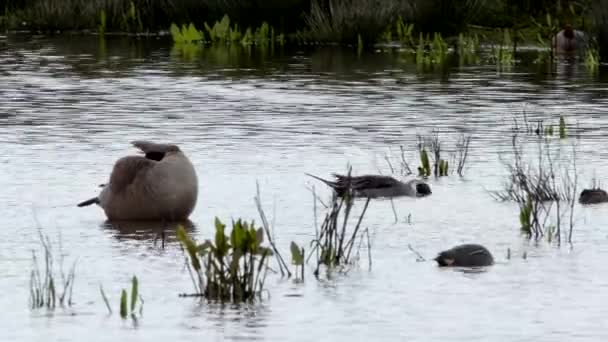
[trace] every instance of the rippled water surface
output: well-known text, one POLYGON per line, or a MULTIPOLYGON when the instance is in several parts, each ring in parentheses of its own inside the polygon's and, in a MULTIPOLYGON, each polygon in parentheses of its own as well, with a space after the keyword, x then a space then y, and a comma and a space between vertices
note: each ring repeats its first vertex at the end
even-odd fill
POLYGON ((3 205, 0 236, 0 330, 5 341, 114 341, 121 340, 170 341, 192 340, 345 341, 599 341, 607 338, 608 310, 608 210, 606 206, 575 207, 575 227, 572 248, 540 241, 537 246, 519 235, 517 205, 493 200, 488 191, 501 189, 506 171, 498 156, 510 151, 510 132, 514 116, 555 122, 562 113, 572 127, 578 124, 579 137, 553 143, 570 152, 573 140, 578 143, 579 186, 589 186, 594 175, 605 184, 608 107, 606 69, 591 75, 582 65, 560 65, 554 70, 532 63, 534 56, 521 55, 518 65, 499 72, 494 65, 457 66, 423 74, 396 53, 379 51, 358 57, 354 51, 330 49, 279 49, 269 52, 206 48, 191 60, 179 56, 166 41, 131 42, 117 38, 101 42, 94 37, 4 37, 0 39, 0 201, 3 205), (308 266, 304 285, 270 274, 266 282, 270 297, 259 305, 237 308, 200 304, 192 298, 178 298, 179 293, 193 291, 182 253, 171 232, 163 249, 158 236, 159 227, 107 224, 99 207, 77 208, 74 204, 95 195, 117 158, 135 151, 128 143, 138 138, 179 143, 195 165, 200 180, 199 201, 191 219, 197 240, 210 236, 214 217, 259 219, 253 200, 258 180, 266 213, 274 219, 277 243, 286 254, 291 240, 307 246, 314 235, 312 185, 327 199, 328 189, 305 175, 305 171, 327 177, 333 172, 344 172, 349 162, 357 173, 390 172, 384 155, 396 156, 402 144, 412 165, 416 165, 416 134, 428 134, 436 129, 449 150, 461 133, 473 135, 465 176, 429 180, 434 194, 428 198, 394 200, 397 223, 389 201, 373 201, 362 224, 371 231, 373 264, 370 272, 366 258, 349 275, 316 282, 308 266), (28 310, 29 284, 33 249, 40 255, 37 220, 56 248, 60 239, 66 271, 77 258, 74 305, 65 311, 28 310), (430 261, 438 251, 463 242, 481 242, 493 251, 497 264, 481 274, 439 269, 430 261), (138 275, 145 310, 137 325, 117 315, 120 289, 129 287, 132 274, 138 275), (115 312, 110 317, 98 290, 101 283, 115 312), (428 260, 419 263, 408 243, 428 260))

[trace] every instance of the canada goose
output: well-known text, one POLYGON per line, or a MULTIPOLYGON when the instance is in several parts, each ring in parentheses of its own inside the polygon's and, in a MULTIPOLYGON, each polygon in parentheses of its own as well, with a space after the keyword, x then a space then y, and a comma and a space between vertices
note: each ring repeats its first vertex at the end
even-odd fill
POLYGON ((432 194, 430 186, 424 182, 416 179, 411 180, 405 183, 397 180, 390 176, 376 175, 346 176, 333 173, 333 175, 338 181, 329 181, 307 173, 305 174, 323 182, 335 190, 338 196, 342 197, 349 186, 354 190, 354 197, 374 198, 383 197, 394 197, 403 196, 422 197, 432 194))
POLYGON ((556 53, 560 55, 574 55, 586 48, 587 42, 587 38, 584 32, 577 30, 573 29, 571 24, 567 23, 562 30, 557 33, 553 39, 552 43, 556 53))
POLYGON ((592 189, 584 189, 581 193, 579 197, 579 203, 584 204, 593 204, 605 202, 608 202, 608 193, 604 190, 597 188, 592 189))
POLYGON ((464 244, 452 248, 448 250, 440 252, 436 258, 434 259, 440 267, 452 266, 459 267, 472 267, 489 266, 494 263, 493 257, 489 250, 482 246, 477 244, 464 244))
POLYGON ((78 203, 79 207, 97 204, 102 207, 108 219, 113 220, 163 220, 174 221, 187 219, 196 205, 198 192, 198 181, 194 167, 178 146, 171 144, 162 144, 145 141, 135 141, 131 143, 143 152, 146 156, 128 156, 121 158, 115 163, 108 183, 99 185, 103 188, 97 197, 78 203))

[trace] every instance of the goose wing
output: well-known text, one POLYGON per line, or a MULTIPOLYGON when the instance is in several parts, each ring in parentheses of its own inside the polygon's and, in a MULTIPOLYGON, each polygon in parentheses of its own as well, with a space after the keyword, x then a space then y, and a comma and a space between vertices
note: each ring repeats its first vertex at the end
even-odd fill
POLYGON ((139 140, 131 142, 133 146, 139 149, 146 154, 153 153, 158 153, 175 152, 179 151, 179 147, 173 144, 166 144, 156 143, 148 141, 142 140, 139 140))
POLYGON ((127 188, 129 185, 133 184, 138 177, 142 177, 152 168, 156 165, 156 161, 140 156, 128 156, 120 159, 116 162, 110 176, 110 181, 109 183, 113 191, 120 192, 127 188))
MULTIPOLYGON (((364 175, 360 176, 351 176, 350 181, 352 188, 357 190, 362 189, 372 189, 386 188, 391 187, 396 185, 398 181, 393 178, 394 177, 379 175, 364 175)), ((349 177, 344 175, 334 174, 338 181, 343 187, 346 187, 349 181, 349 177)))

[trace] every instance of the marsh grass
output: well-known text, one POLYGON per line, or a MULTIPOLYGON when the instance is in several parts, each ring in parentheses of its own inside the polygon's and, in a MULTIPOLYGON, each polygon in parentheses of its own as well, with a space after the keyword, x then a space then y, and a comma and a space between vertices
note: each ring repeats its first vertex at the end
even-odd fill
POLYGON ((75 279, 76 259, 66 275, 63 269, 63 255, 60 247, 59 252, 60 256, 59 263, 59 277, 55 269, 55 257, 52 250, 52 245, 48 236, 43 236, 39 229, 39 237, 42 248, 44 257, 43 262, 43 270, 39 265, 39 261, 35 251, 32 251, 33 270, 30 273, 30 308, 36 309, 45 307, 50 310, 54 310, 57 307, 70 307, 73 303, 72 298, 75 279))
POLYGON ((268 257, 273 255, 272 250, 261 245, 264 240, 264 228, 255 229, 254 222, 248 223, 240 219, 232 222, 232 231, 226 236, 226 226, 216 217, 215 222, 215 238, 206 240, 200 244, 188 236, 182 226, 178 227, 177 234, 179 240, 187 253, 190 263, 187 263, 192 278, 196 296, 200 296, 212 301, 239 303, 244 302, 251 302, 261 297, 267 270, 268 257))
POLYGON ((385 31, 388 23, 392 22, 396 17, 397 11, 400 5, 398 1, 387 1, 380 4, 374 0, 330 0, 326 1, 312 0, 310 12, 303 17, 308 28, 298 32, 297 37, 302 42, 322 42, 343 43, 355 45, 360 43, 371 44, 377 42, 385 31))
POLYGON ((495 199, 504 201, 508 200, 518 202, 519 210, 519 222, 522 232, 531 239, 539 240, 544 237, 549 241, 557 240, 559 246, 562 241, 562 231, 566 241, 571 244, 574 225, 573 217, 576 198, 578 177, 576 166, 576 148, 573 144, 572 155, 565 159, 570 161, 572 165, 565 165, 561 162, 560 149, 552 153, 551 140, 546 137, 540 138, 537 142, 537 151, 536 162, 530 162, 525 159, 522 144, 515 133, 512 138, 513 158, 509 161, 502 160, 508 171, 508 177, 503 191, 491 192, 495 199), (562 224, 564 216, 569 213, 569 225, 562 224), (552 218, 551 225, 548 221, 552 218))
MULTIPOLYGON (((313 273, 318 279, 321 266, 325 267, 327 271, 337 270, 340 272, 348 272, 350 266, 356 264, 356 251, 353 255, 353 248, 357 240, 366 231, 361 229, 361 225, 371 199, 367 198, 361 212, 354 225, 349 225, 349 222, 355 202, 354 191, 347 182, 347 189, 345 193, 342 197, 337 197, 334 191, 332 194, 331 202, 326 206, 327 211, 324 220, 319 228, 315 233, 315 238, 311 242, 312 249, 309 255, 309 259, 313 254, 313 252, 318 251, 316 267, 313 273)), ((352 168, 348 169, 347 177, 351 176, 352 168)), ((367 234, 368 244, 371 247, 369 240, 369 234, 367 234)), ((371 259, 369 263, 371 265, 371 259)))
POLYGON ((459 65, 461 65, 477 63, 479 60, 478 54, 479 50, 479 37, 477 34, 469 35, 465 35, 461 32, 458 36, 457 49, 459 60, 459 65))
POLYGON ((511 36, 510 30, 505 28, 506 29, 500 29, 502 40, 496 44, 492 44, 491 49, 491 62, 496 64, 498 68, 511 66, 515 63, 514 56, 514 52, 512 48, 513 42, 511 36))
POLYGON ((448 46, 440 33, 434 32, 432 40, 427 32, 426 36, 421 32, 420 32, 417 46, 415 54, 417 67, 421 69, 431 68, 435 65, 443 66, 447 59, 448 53, 448 46))

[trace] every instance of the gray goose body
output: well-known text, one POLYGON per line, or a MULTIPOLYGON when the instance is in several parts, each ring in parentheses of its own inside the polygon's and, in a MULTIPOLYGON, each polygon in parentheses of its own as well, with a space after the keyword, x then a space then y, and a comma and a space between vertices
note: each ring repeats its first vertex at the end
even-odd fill
POLYGON ((340 198, 348 191, 349 184, 352 189, 355 197, 373 198, 386 197, 397 197, 401 196, 420 197, 427 196, 432 194, 431 190, 428 184, 422 181, 415 179, 406 182, 402 182, 390 176, 375 175, 348 176, 337 174, 333 174, 337 181, 329 181, 313 175, 306 174, 323 182, 332 188, 340 198))
POLYGON ((97 203, 104 211, 109 220, 160 220, 175 221, 187 219, 196 205, 198 194, 198 181, 194 167, 187 157, 178 146, 171 144, 161 144, 145 141, 136 141, 132 144, 143 152, 146 156, 128 156, 121 158, 114 164, 109 181, 103 188, 97 197, 80 203, 79 207, 97 203))

